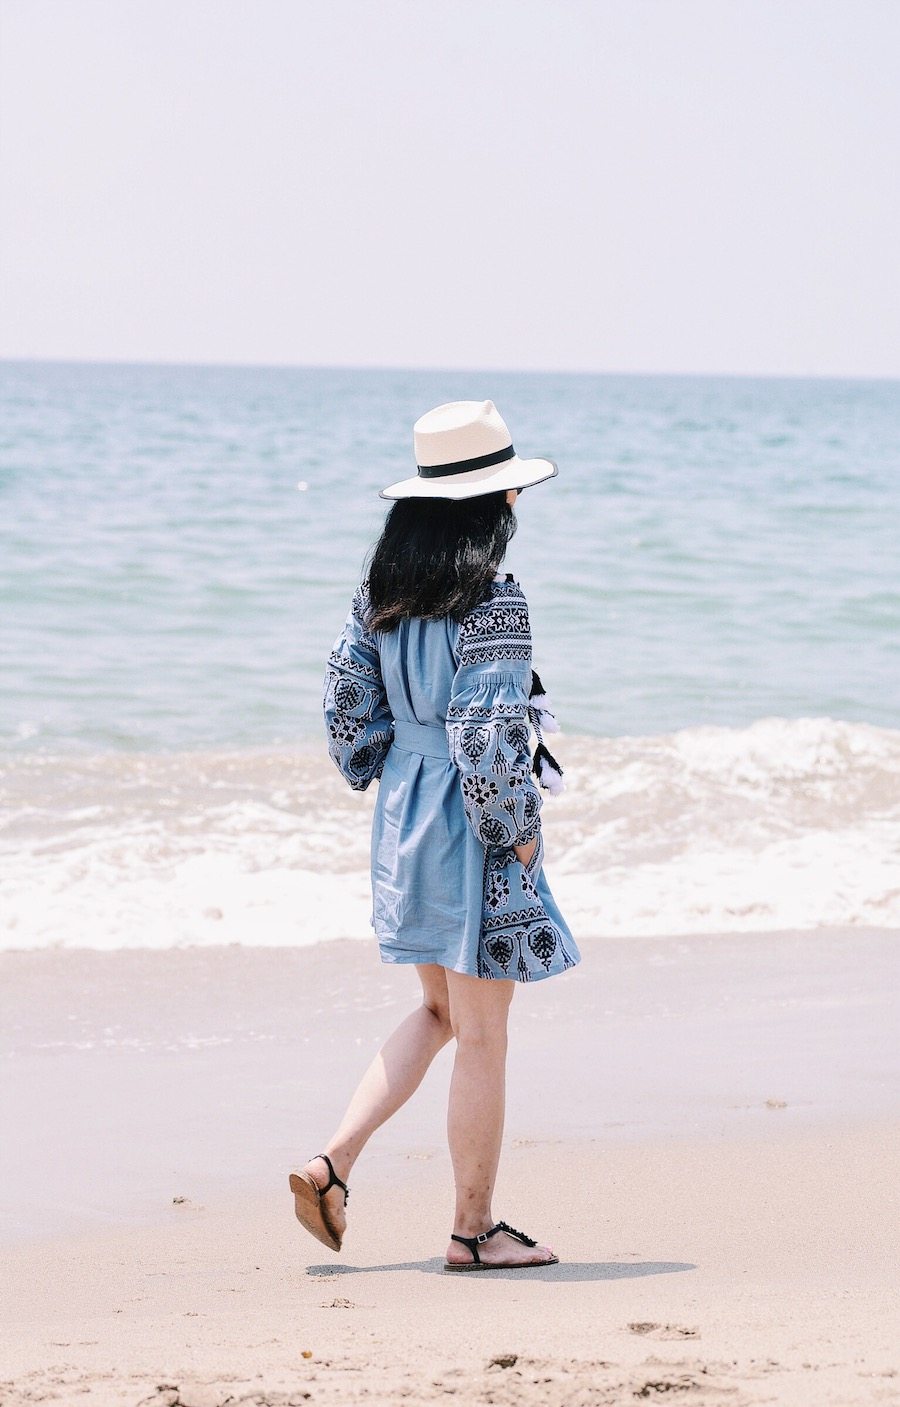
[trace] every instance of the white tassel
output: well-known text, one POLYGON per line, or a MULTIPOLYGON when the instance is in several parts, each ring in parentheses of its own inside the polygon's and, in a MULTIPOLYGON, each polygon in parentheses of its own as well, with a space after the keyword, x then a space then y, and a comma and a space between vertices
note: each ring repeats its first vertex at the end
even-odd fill
POLYGON ((537 704, 536 710, 541 727, 544 732, 551 733, 556 733, 560 732, 560 727, 555 713, 547 706, 537 704))
POLYGON ((543 743, 543 732, 555 733, 560 731, 558 720, 550 704, 539 675, 532 670, 532 682, 529 700, 529 715, 538 739, 538 745, 533 758, 532 768, 537 778, 539 786, 554 795, 566 790, 561 767, 543 743))
POLYGON ((561 794, 565 789, 565 781, 559 772, 549 764, 546 758, 542 758, 540 762, 539 785, 553 794, 561 794))
POLYGON ((561 731, 557 717, 549 698, 541 685, 532 693, 529 700, 529 706, 537 713, 540 724, 543 730, 549 733, 555 733, 561 731))

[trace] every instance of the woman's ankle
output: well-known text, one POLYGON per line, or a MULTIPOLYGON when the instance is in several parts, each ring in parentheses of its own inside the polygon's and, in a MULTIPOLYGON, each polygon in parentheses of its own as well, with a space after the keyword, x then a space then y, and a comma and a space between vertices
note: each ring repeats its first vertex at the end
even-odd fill
POLYGON ((327 1171, 327 1165, 324 1160, 325 1154, 329 1158, 336 1174, 342 1181, 347 1182, 355 1160, 345 1149, 339 1147, 334 1149, 326 1147, 323 1154, 314 1155, 309 1162, 315 1162, 318 1168, 327 1171))
POLYGON ((489 1231, 494 1224, 493 1220, 489 1212, 483 1215, 474 1214, 469 1212, 465 1214, 458 1213, 454 1219, 453 1234, 472 1238, 489 1231))

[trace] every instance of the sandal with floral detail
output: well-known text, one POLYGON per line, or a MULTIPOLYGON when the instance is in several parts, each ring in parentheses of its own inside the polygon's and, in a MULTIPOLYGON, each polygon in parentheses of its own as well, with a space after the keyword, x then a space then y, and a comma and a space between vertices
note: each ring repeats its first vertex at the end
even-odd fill
POLYGON ((450 1272, 463 1271, 484 1271, 504 1269, 524 1269, 555 1264, 559 1262, 559 1257, 551 1253, 551 1257, 537 1261, 519 1262, 498 1262, 486 1263, 481 1260, 478 1247, 499 1231, 505 1232, 525 1245, 533 1247, 537 1245, 536 1241, 503 1221, 499 1221, 489 1230, 474 1237, 464 1237, 452 1232, 451 1239, 467 1246, 473 1257, 472 1261, 459 1264, 445 1262, 443 1269, 450 1272))
POLYGON ((343 1189, 345 1207, 349 1197, 349 1188, 337 1175, 328 1154, 314 1155, 324 1160, 329 1168, 329 1181, 321 1188, 307 1172, 290 1173, 289 1183, 295 1199, 295 1215, 300 1222, 314 1237, 334 1251, 341 1250, 342 1237, 333 1224, 324 1201, 324 1195, 335 1185, 343 1189))

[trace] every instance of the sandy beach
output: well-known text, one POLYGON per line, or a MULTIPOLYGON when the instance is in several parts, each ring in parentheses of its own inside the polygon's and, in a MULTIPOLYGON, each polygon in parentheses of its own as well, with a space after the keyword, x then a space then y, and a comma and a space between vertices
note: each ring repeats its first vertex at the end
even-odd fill
POLYGON ((4 1258, 0 1401, 14 1407, 30 1402, 215 1407, 225 1403, 462 1402, 580 1404, 632 1402, 850 1404, 900 1401, 898 1265, 900 1261, 900 1068, 896 932, 864 929, 586 941, 580 969, 519 991, 513 1005, 506 1144, 494 1212, 553 1245, 562 1263, 546 1270, 461 1277, 441 1274, 452 1188, 442 1125, 451 1050, 442 1053, 415 1099, 375 1138, 353 1172, 349 1229, 339 1257, 309 1239, 294 1220, 286 1174, 318 1146, 371 1054, 416 995, 414 973, 381 968, 371 944, 342 941, 302 949, 190 948, 166 950, 9 952, 2 955, 4 1258))
MULTIPOLYGON (((897 269, 900 1, 451 3, 0 0, 0 546, 0 1407, 724 1407, 900 1407, 900 304, 897 269), (456 1202, 445 1126, 455 1042, 349 1171, 348 1225, 337 1255, 298 1224, 289 1177, 329 1145, 362 1075, 422 995, 411 955, 499 973, 515 970, 502 1157, 490 1214, 559 1256, 532 1269, 446 1273, 456 1202), (531 869, 495 865, 539 822, 545 850, 531 869)), ((456 1089, 493 1140, 499 1047, 453 1012, 468 1055, 456 1089)), ((478 1195, 477 1155, 460 1179, 460 1220, 478 1195)))

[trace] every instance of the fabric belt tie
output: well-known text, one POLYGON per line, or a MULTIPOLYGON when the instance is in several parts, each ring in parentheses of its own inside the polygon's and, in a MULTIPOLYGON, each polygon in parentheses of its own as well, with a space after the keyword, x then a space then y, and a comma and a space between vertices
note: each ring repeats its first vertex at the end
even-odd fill
POLYGON ((449 761, 449 742, 444 725, 428 725, 395 719, 393 745, 400 750, 449 761))

